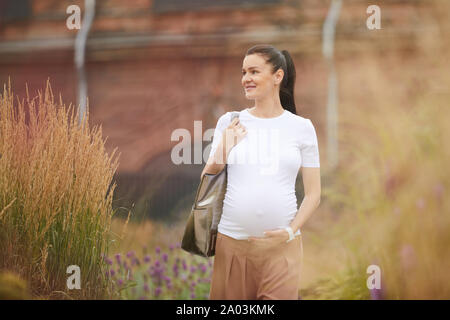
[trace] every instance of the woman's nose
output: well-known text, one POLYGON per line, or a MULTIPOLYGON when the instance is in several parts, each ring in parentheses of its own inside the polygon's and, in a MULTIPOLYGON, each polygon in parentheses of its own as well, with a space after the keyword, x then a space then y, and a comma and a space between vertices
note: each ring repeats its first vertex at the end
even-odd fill
POLYGON ((251 83, 252 78, 251 80, 251 78, 246 76, 247 75, 244 75, 242 81, 242 82, 244 86, 248 83, 251 83))

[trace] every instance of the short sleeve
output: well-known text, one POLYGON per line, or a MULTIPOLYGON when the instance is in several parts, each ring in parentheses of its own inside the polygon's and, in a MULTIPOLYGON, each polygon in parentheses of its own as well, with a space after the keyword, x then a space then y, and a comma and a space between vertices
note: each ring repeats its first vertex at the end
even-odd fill
POLYGON ((319 154, 318 141, 315 129, 310 119, 306 119, 305 126, 304 130, 302 130, 301 143, 301 148, 300 146, 302 161, 302 167, 320 167, 320 161, 319 154))
POLYGON ((228 125, 229 123, 229 119, 230 117, 229 112, 227 112, 224 114, 218 119, 214 133, 212 145, 211 143, 211 150, 209 156, 209 157, 213 156, 222 138, 223 132, 228 125))

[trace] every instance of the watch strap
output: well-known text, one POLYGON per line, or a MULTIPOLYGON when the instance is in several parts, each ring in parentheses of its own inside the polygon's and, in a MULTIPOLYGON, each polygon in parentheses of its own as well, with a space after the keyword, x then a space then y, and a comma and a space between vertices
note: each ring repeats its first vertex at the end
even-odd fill
POLYGON ((289 235, 289 239, 285 241, 287 242, 287 243, 291 241, 295 238, 292 228, 288 226, 289 227, 285 227, 285 229, 288 233, 289 235))

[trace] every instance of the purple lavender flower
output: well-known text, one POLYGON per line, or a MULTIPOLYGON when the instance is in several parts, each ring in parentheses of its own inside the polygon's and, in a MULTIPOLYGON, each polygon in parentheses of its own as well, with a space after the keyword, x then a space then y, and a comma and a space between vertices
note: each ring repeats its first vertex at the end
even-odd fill
POLYGON ((175 277, 177 277, 179 272, 178 269, 179 269, 178 264, 174 264, 172 268, 173 272, 175 277))
POLYGON ((129 251, 126 256, 128 257, 126 258, 132 258, 134 255, 134 251, 129 251))
POLYGON ((160 254, 161 249, 160 248, 158 245, 155 250, 157 254, 160 254))
POLYGON ((108 269, 106 272, 106 276, 109 277, 110 273, 108 269))
POLYGON ((190 296, 192 298, 190 299, 195 299, 196 297, 195 293, 193 291, 190 296))
POLYGON ((165 253, 162 255, 162 259, 164 263, 165 261, 165 264, 168 260, 168 255, 169 254, 165 253))
POLYGON ((174 251, 172 250, 176 247, 175 246, 174 244, 170 244, 169 248, 171 252, 172 251, 174 251))
POLYGON ((115 270, 114 269, 110 269, 109 273, 111 276, 112 278, 115 274, 115 270))
POLYGON ((155 293, 154 291, 155 296, 159 296, 160 295, 162 291, 161 286, 160 288, 159 286, 155 288, 155 293))
POLYGON ((110 258, 106 257, 105 256, 105 261, 108 265, 112 265, 113 262, 110 258))
POLYGON ((182 263, 183 270, 187 271, 185 270, 187 270, 187 265, 185 260, 183 258, 182 263))
POLYGON ((138 258, 136 257, 135 256, 132 260, 131 264, 132 266, 136 265, 139 266, 140 264, 140 262, 138 258))
POLYGON ((120 286, 124 285, 123 284, 123 280, 122 279, 118 279, 117 281, 117 285, 120 286))
POLYGON ((156 260, 154 264, 156 266, 154 267, 159 267, 160 265, 160 261, 158 260, 156 260))
POLYGON ((194 266, 191 266, 190 271, 192 273, 193 273, 198 269, 194 266))
POLYGON ((200 269, 202 273, 205 273, 207 271, 207 267, 202 263, 200 265, 200 269))
POLYGON ((120 266, 121 263, 121 254, 119 253, 115 255, 116 261, 120 266))
POLYGON ((146 255, 144 258, 144 262, 147 263, 151 261, 151 260, 150 256, 146 255))
POLYGON ((161 282, 164 276, 164 268, 162 268, 159 264, 151 268, 151 272, 149 272, 150 276, 153 278, 159 283, 161 282))
POLYGON ((383 298, 382 290, 381 289, 377 289, 375 288, 373 289, 369 289, 371 298, 371 300, 382 300, 383 298))

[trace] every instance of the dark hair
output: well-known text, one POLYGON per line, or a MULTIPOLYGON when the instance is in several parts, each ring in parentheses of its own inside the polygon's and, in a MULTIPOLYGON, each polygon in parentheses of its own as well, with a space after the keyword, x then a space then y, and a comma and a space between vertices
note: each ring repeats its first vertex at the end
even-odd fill
POLYGON ((284 109, 288 110, 294 114, 296 114, 296 107, 294 99, 294 88, 296 77, 295 67, 292 59, 287 50, 280 51, 271 45, 262 44, 260 45, 256 45, 247 50, 246 55, 247 56, 251 54, 260 54, 266 58, 266 62, 272 64, 272 73, 274 73, 281 68, 284 72, 284 76, 280 85, 280 89, 279 93, 280 97, 280 102, 284 109))

